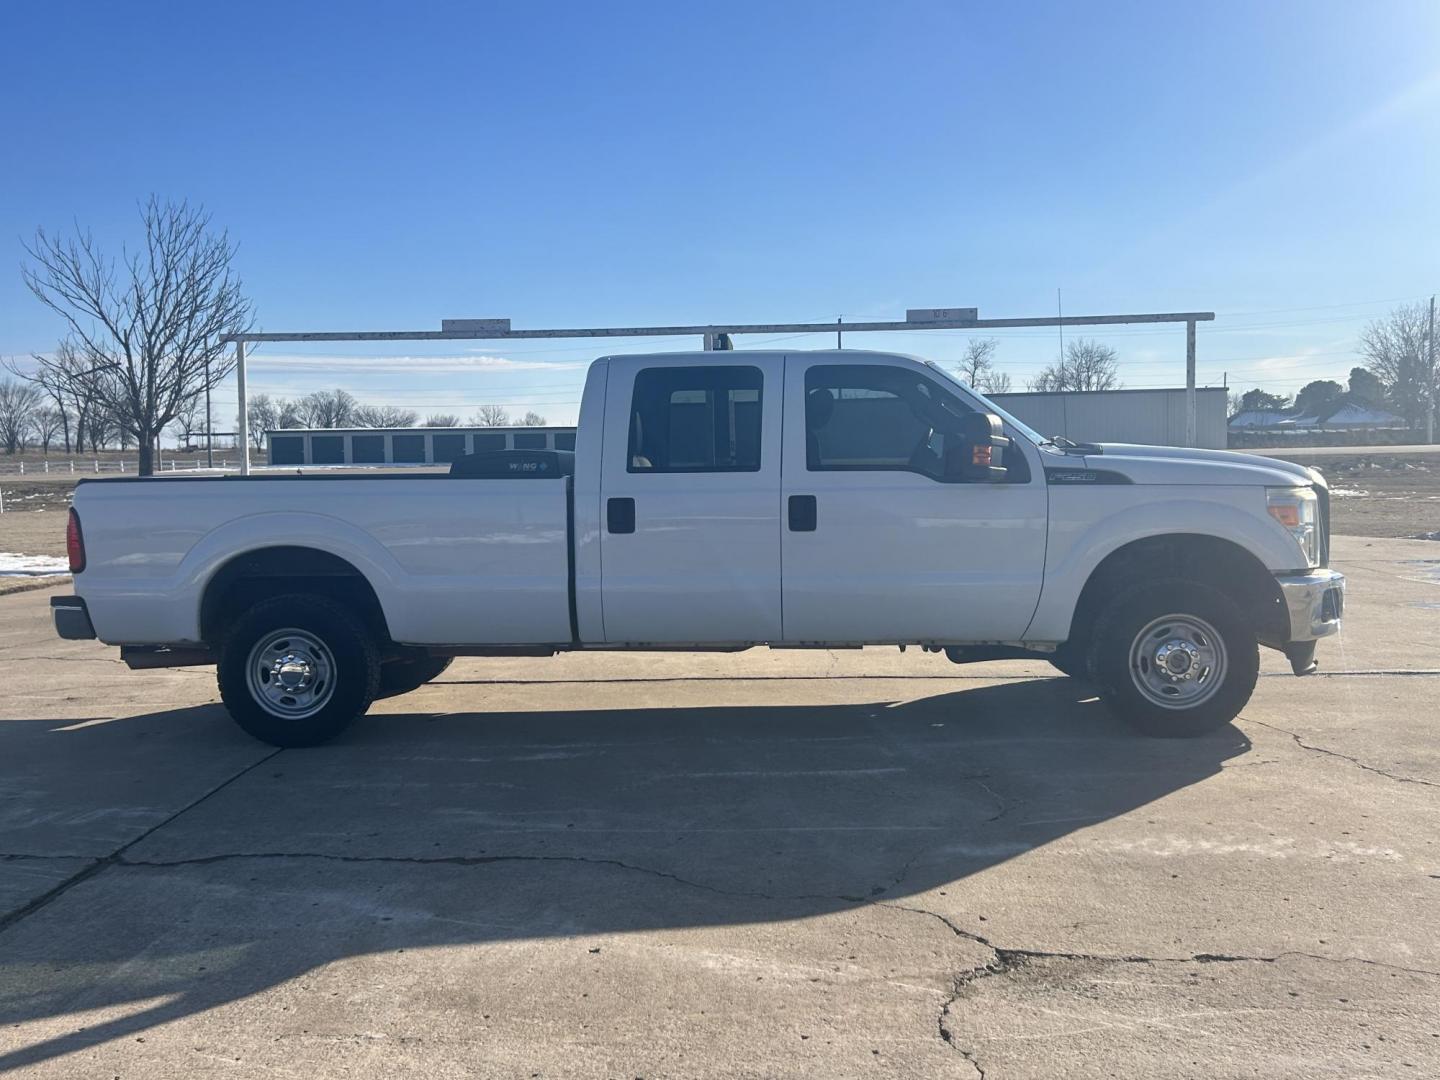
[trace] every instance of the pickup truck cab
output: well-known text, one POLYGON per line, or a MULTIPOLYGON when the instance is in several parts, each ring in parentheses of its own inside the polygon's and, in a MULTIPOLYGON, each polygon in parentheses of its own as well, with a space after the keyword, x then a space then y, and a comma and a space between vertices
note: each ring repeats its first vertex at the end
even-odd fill
POLYGON ((719 650, 915 645, 961 662, 1041 655, 1067 674, 1091 680, 1114 711, 1150 735, 1194 735, 1232 720, 1254 690, 1259 644, 1285 651, 1298 675, 1314 670, 1315 641, 1340 629, 1345 579, 1328 568, 1328 489, 1318 471, 1261 457, 1172 447, 1078 445, 1040 436, 935 365, 903 355, 848 350, 813 352, 712 352, 601 357, 588 369, 574 453, 517 451, 470 455, 442 473, 269 472, 258 476, 84 480, 76 490, 69 537, 76 595, 53 600, 58 633, 116 644, 133 668, 214 662, 224 704, 247 732, 278 745, 313 745, 337 734, 379 698, 415 689, 459 655, 548 655, 574 649, 719 650))

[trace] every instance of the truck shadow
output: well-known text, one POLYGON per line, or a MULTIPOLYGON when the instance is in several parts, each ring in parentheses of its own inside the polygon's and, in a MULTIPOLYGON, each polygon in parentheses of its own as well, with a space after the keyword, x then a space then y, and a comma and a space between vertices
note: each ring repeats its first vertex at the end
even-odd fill
MULTIPOLYGON (((352 958, 409 950, 523 941, 576 941, 577 964, 595 935, 781 922, 883 903, 924 904, 923 895, 942 888, 962 911, 972 875, 1204 781, 1250 745, 1233 727, 1196 741, 1143 740, 1128 733, 1075 681, 1029 679, 970 688, 920 700, 822 706, 786 704, 677 708, 371 716, 345 741, 313 750, 283 752, 266 760, 0 935, 0 1072, 94 1047, 233 1002, 352 958), (24 1045, 15 1026, 40 1021, 24 1045)), ((213 705, 70 731, 66 738, 125 740, 130 726, 212 732, 229 720, 213 705)))

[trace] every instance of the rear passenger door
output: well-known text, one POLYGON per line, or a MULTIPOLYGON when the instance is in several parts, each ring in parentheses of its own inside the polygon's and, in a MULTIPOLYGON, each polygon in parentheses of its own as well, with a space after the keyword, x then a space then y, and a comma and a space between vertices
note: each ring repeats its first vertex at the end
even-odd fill
POLYGON ((667 364, 664 356, 614 359, 609 364, 600 506, 603 616, 607 643, 735 643, 779 640, 781 630, 779 484, 783 357, 717 352, 702 359, 690 357, 667 364))

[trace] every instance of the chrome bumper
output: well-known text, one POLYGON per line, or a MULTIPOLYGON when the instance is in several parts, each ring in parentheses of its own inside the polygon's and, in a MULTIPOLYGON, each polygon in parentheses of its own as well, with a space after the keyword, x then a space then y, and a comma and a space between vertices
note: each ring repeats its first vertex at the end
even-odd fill
POLYGON ((1343 613, 1346 583, 1343 574, 1327 569, 1318 569, 1301 574, 1279 575, 1277 579, 1289 614, 1291 642, 1310 642, 1336 633, 1340 630, 1343 613))

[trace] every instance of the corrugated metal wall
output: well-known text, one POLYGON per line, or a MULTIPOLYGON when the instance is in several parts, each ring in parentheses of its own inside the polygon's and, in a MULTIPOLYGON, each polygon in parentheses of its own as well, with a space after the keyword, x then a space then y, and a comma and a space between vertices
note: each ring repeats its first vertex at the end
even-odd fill
MULTIPOLYGON (((1175 389, 993 394, 991 399, 1028 425, 1046 435, 1061 435, 1076 441, 1115 442, 1181 446, 1185 443, 1185 390, 1175 389)), ((1197 389, 1196 443, 1201 448, 1224 449, 1227 444, 1227 391, 1223 388, 1197 389)))

